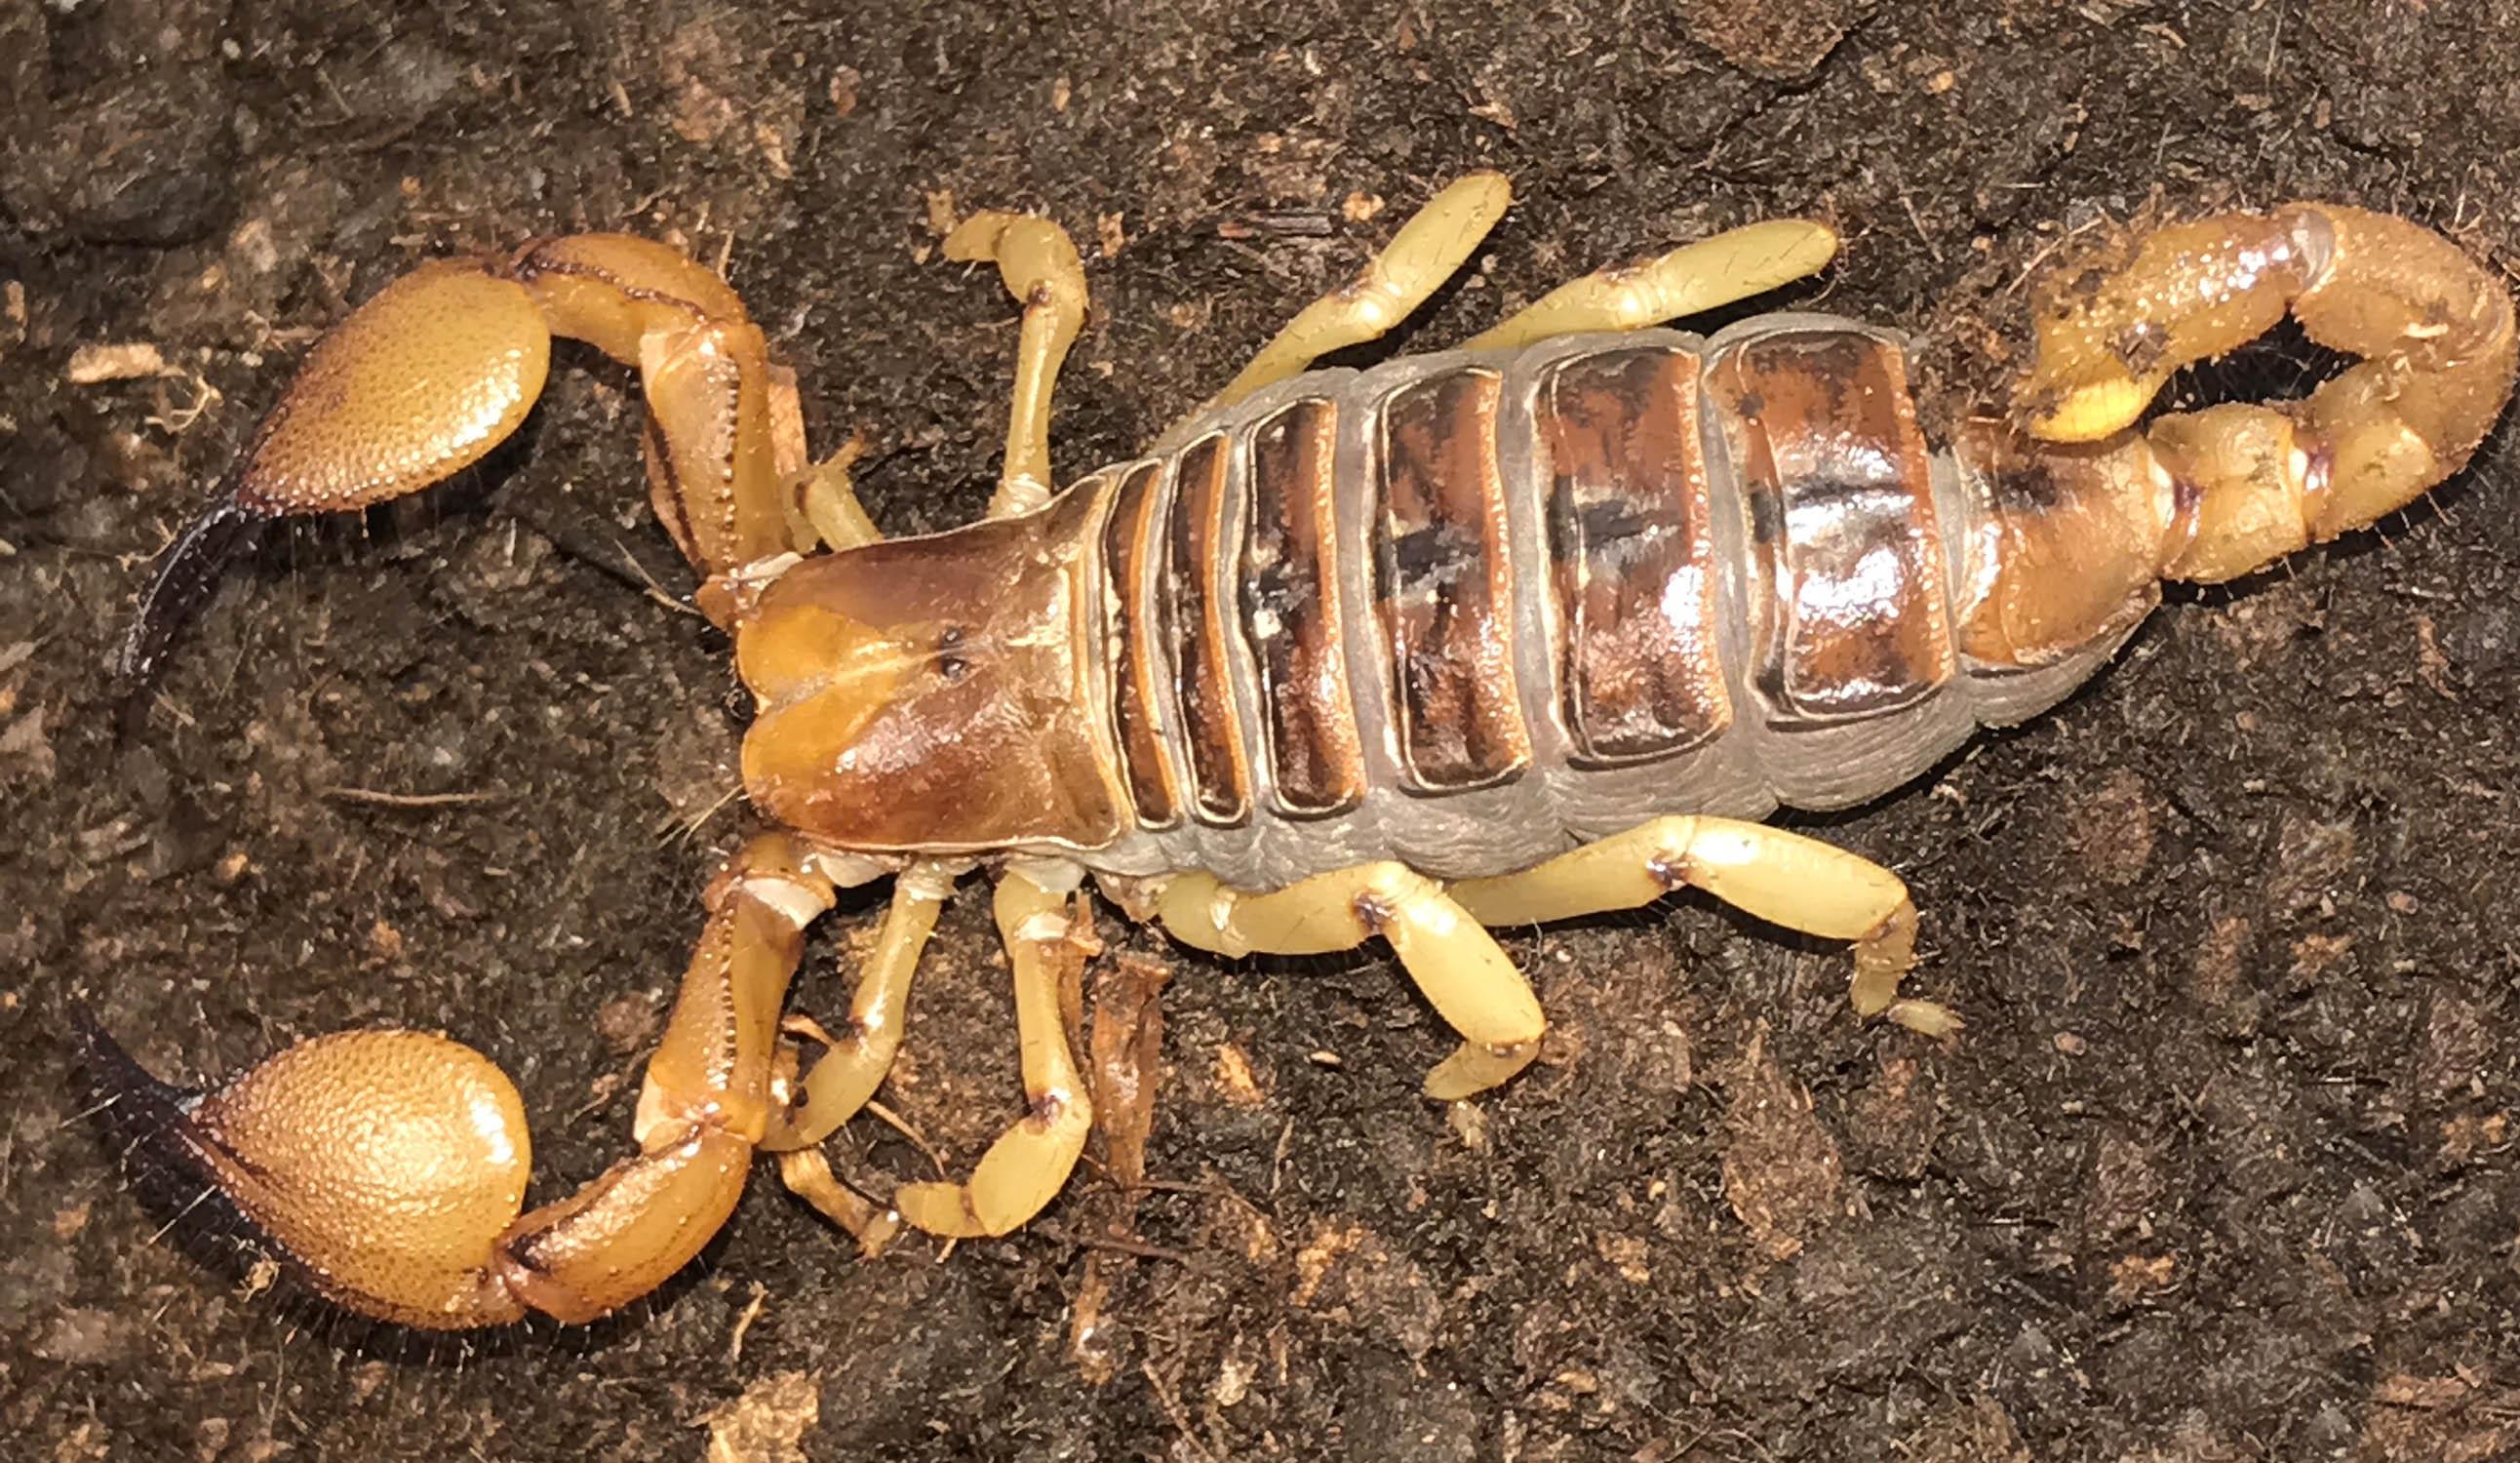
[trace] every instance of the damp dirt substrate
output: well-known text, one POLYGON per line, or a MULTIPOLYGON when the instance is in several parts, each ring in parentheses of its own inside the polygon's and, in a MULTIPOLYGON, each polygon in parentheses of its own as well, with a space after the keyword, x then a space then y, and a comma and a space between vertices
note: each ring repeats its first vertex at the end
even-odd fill
MULTIPOLYGON (((2507 276, 2520 256, 2520 12, 2507 4, 2177 6, 1681 0, 1671 7, 1011 7, 953 0, 813 17, 803 7, 157 2, 10 7, 0 26, 0 1428, 24 1458, 698 1457, 713 1429, 735 1457, 810 1458, 2476 1459, 2520 1453, 2515 826, 2520 784, 2520 455, 2507 429, 2458 483, 2374 531, 2228 592, 2181 593, 2085 695, 1857 814, 1797 823, 1902 871, 1926 914, 1918 988, 1967 1017, 1949 1047, 1848 1015, 1845 955, 1689 902, 1507 937, 1557 1022, 1542 1063, 1507 1090, 1451 1114, 1416 1092, 1450 1040, 1386 955, 1232 967, 1103 920, 1110 955, 1170 973, 1148 1173, 1131 1230, 1104 1167, 1012 1238, 864 1260, 763 1171, 706 1262, 612 1323, 429 1346, 371 1336, 155 1231, 69 1063, 81 1003, 158 1072, 198 1083, 311 1031, 388 1022, 451 1030, 513 1073, 534 1117, 539 1196, 562 1193, 624 1152, 640 1073, 696 929, 699 888, 742 832, 723 642, 675 604, 689 578, 643 504, 632 383, 572 347, 517 448, 405 509, 274 535, 186 640, 143 722, 119 740, 107 659, 151 557, 202 503, 313 335, 418 259, 587 228, 661 235, 725 267, 800 379, 818 443, 866 428, 865 500, 890 532, 950 526, 984 501, 1001 432, 1014 312, 993 279, 937 258, 938 225, 979 206, 1046 210, 1083 242, 1096 309, 1058 397, 1057 461, 1071 476, 1149 440, 1452 174, 1503 167, 1521 199, 1467 275, 1399 335, 1400 348, 1441 345, 1581 271, 1767 214, 1820 213, 1847 234, 1843 264, 1787 299, 1931 332, 1951 382, 2019 344, 2024 273, 2086 227, 2298 197, 2343 199, 2446 226, 2507 276), (74 385, 75 351, 140 344, 163 373, 74 385)), ((981 898, 948 911, 887 1102, 959 1166, 1017 1110, 1010 1014, 981 898)), ((799 1005, 834 1014, 874 912, 856 897, 815 943, 799 1005)), ((2320 362, 2293 341, 2180 392, 2291 393, 2320 362)), ((834 1162, 870 1186, 930 1171, 917 1148, 862 1119, 834 1162)))

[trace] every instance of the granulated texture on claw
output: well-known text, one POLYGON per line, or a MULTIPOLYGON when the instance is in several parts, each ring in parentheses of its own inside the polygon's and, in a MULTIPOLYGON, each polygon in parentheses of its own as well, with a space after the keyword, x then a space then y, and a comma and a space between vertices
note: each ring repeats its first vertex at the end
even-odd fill
POLYGON ((328 1294, 414 1326, 445 1325, 448 1315, 518 1314, 522 1308, 505 1296, 492 1246, 521 1209, 532 1162, 524 1116, 514 1086, 488 1059, 441 1036, 412 1030, 337 1032, 291 1048, 205 1096, 188 1116, 186 1137, 240 1209, 328 1294))

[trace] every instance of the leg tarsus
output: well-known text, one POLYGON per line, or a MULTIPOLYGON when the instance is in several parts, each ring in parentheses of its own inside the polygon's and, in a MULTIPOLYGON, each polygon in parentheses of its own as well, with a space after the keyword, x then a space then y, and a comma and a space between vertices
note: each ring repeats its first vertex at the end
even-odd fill
POLYGON ((906 870, 896 877, 892 901, 876 946, 861 969, 845 1032, 835 1036, 813 1027, 813 1033, 827 1049, 794 1088, 788 1105, 774 1114, 760 1143, 765 1150, 783 1152, 817 1145, 860 1111, 880 1085, 898 1050, 906 1016, 907 998, 917 966, 952 888, 952 874, 930 864, 906 870))
POLYGON ((779 1153, 778 1162, 783 1184, 858 1242, 861 1258, 873 1259, 882 1254, 901 1229, 902 1221, 897 1212, 878 1207, 837 1180, 820 1148, 801 1148, 779 1153))
POLYGON ((1849 996, 1860 1017, 1884 1016, 1926 1034, 1947 1035, 1960 1029, 1958 1016, 1932 1002, 1898 997, 1898 984, 1913 963, 1916 916, 1904 883, 1889 870, 1832 846, 1772 826, 1711 816, 1662 817, 1576 849, 1521 873, 1456 884, 1452 895, 1476 918, 1495 925, 1536 924, 1646 904, 1684 884, 1785 929, 1852 942, 1856 968, 1849 996))
POLYGON ((1192 417, 1229 406, 1271 385, 1303 372, 1323 355, 1377 338, 1409 316, 1465 262, 1511 204, 1511 186, 1502 173, 1483 170, 1468 174, 1448 185, 1410 218, 1349 283, 1306 307, 1259 351, 1243 370, 1192 417))
POLYGON ((1051 403, 1058 373, 1083 323, 1089 303, 1081 260, 1065 230, 1044 217, 990 210, 968 217, 949 234, 942 247, 947 259, 995 262, 1009 291, 1024 306, 1000 485, 986 513, 992 519, 1029 512, 1047 502, 1053 490, 1049 446, 1051 403))
POLYGON ((1460 1101, 1504 1084, 1529 1066, 1539 1053, 1541 1043, 1537 1038, 1505 1046, 1489 1046, 1463 1040, 1453 1053, 1431 1069, 1421 1084, 1424 1095, 1438 1101, 1460 1101))
POLYGON ((1607 268, 1564 285, 1462 345, 1467 349, 1506 349, 1574 333, 1634 331, 1747 298, 1819 272, 1835 254, 1839 242, 1834 230, 1815 220, 1789 219, 1765 220, 1675 249, 1640 266, 1607 268))
POLYGON ((1462 1046, 1431 1072, 1424 1088, 1430 1096, 1452 1101, 1501 1083, 1528 1065, 1546 1029, 1546 1016, 1529 985, 1479 921, 1432 880, 1398 863, 1382 862, 1319 875, 1280 891, 1256 894, 1233 891, 1206 874, 1179 875, 1158 895, 1157 915, 1171 933, 1193 946, 1229 955, 1262 952, 1308 955, 1351 948, 1382 935, 1432 1007, 1462 1038, 1462 1046))
POLYGON ((864 431, 854 432, 832 454, 811 468, 798 485, 800 511, 823 545, 835 551, 878 542, 882 536, 855 494, 850 470, 869 448, 864 431))
POLYGON ((789 485, 792 500, 789 515, 800 550, 817 540, 828 549, 844 549, 878 541, 881 535, 856 498, 849 470, 868 448, 866 434, 858 429, 829 457, 819 463, 810 463, 797 381, 791 368, 773 364, 768 372, 768 414, 774 465, 779 480, 789 485))
POLYGON ((1065 1185, 1093 1124, 1093 1105, 1068 1048, 1061 993, 1071 966, 1081 966, 1085 950, 1074 938, 1068 895, 1046 889, 1018 869, 1009 869, 998 884, 993 911, 1012 969, 1027 1113, 998 1138, 966 1183, 926 1182, 901 1185, 893 1205, 907 1222, 928 1233, 956 1238, 1006 1234, 1038 1213, 1065 1185))

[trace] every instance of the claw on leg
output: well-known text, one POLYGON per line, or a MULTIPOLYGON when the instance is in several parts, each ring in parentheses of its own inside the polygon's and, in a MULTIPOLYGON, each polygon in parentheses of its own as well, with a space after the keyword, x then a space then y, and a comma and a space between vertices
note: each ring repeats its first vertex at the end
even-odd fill
POLYGON ((1934 1002, 1897 996, 1898 984, 1914 960, 1915 911, 1902 880, 1885 868, 1829 845, 1767 825, 1703 815, 1658 818, 1559 856, 1521 873, 1456 884, 1451 894, 1479 920, 1500 925, 1547 923, 1610 910, 1640 907, 1684 885, 1705 891, 1716 898, 1771 923, 1819 937, 1853 941, 1856 969, 1850 1000, 1863 1017, 1882 1016, 1928 1035, 1948 1035, 1960 1028, 1958 1016, 1934 1002))
POLYGON ((529 291, 487 260, 443 260, 425 265, 389 285, 321 339, 308 353, 287 394, 258 428, 216 499, 159 559, 118 658, 126 681, 146 682, 184 622, 207 599, 219 572, 262 522, 286 515, 360 509, 409 493, 472 465, 513 432, 541 393, 548 371, 550 333, 529 291))
POLYGON ((1067 895, 1047 890, 1017 870, 1010 870, 997 886, 994 913, 1012 969, 1027 1113, 998 1138, 966 1183, 928 1182, 904 1184, 894 1194, 894 1207, 912 1226, 944 1237, 980 1237, 1006 1234, 1038 1213, 1065 1185, 1093 1124, 1093 1106, 1067 1043, 1060 992, 1071 968, 1083 960, 1084 950, 1074 938, 1067 895))
POLYGON ((425 264, 387 286, 320 339, 237 463, 221 494, 161 558, 119 657, 124 676, 143 683, 252 525, 277 516, 358 510, 420 490, 472 465, 521 424, 544 389, 553 336, 583 340, 641 372, 650 418, 650 474, 657 512, 689 559, 706 574, 805 546, 809 535, 781 473, 767 346, 730 286, 670 248, 625 235, 585 235, 538 243, 510 259, 442 260, 425 264))
POLYGON ((708 922, 643 1090, 635 1127, 639 1150, 565 1199, 520 1214, 531 1149, 516 1089, 486 1058, 443 1036, 401 1029, 338 1033, 304 1040, 259 1063, 181 1115, 162 1139, 267 1238, 288 1266, 332 1301, 370 1316, 425 1329, 459 1329, 512 1322, 533 1309, 572 1323, 590 1320, 652 1291, 697 1255, 732 1213, 768 1117, 779 1009, 802 946, 802 928, 832 902, 830 882, 803 865, 785 837, 757 839, 710 889, 708 922))
POLYGON ((1314 954, 1352 948, 1378 935, 1386 939, 1429 1003, 1463 1039, 1460 1048, 1428 1074, 1423 1090, 1438 1101, 1463 1098, 1508 1080, 1535 1058, 1547 1020, 1530 986, 1477 918, 1433 881, 1397 863, 1381 862, 1322 874, 1270 893, 1251 894, 1228 889, 1206 874, 1175 877, 1160 894, 1156 914, 1171 934, 1195 947, 1233 956, 1250 953, 1314 954))
POLYGON ((1049 440, 1050 402, 1058 371, 1083 323, 1087 307, 1087 291, 1080 258, 1070 238, 1057 223, 1036 216, 992 211, 975 214, 956 227, 943 243, 944 255, 953 261, 994 261, 1010 293, 1024 305, 1001 483, 986 512, 993 519, 1030 511, 1048 501, 1052 491, 1049 440))
POLYGON ((1273 338, 1234 380, 1192 415, 1192 419, 1236 403, 1269 386, 1303 372, 1322 356, 1380 337, 1414 312, 1461 268, 1510 206, 1511 186, 1502 173, 1478 170, 1454 181, 1413 215, 1350 283, 1310 304, 1273 338))

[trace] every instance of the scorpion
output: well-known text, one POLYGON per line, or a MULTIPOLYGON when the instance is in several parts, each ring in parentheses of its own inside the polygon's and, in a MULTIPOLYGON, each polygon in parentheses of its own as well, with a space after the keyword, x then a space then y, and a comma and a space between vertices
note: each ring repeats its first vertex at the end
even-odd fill
POLYGON ((359 509, 426 487, 482 457, 532 410, 556 336, 583 341, 640 373, 650 491, 758 709, 742 740, 742 786, 770 822, 707 885, 706 922, 636 1103, 635 1153, 562 1200, 523 1212, 531 1147, 517 1089, 489 1059, 444 1035, 402 1029, 314 1035, 198 1094, 158 1083, 99 1038, 163 1117, 173 1150, 302 1281, 352 1311, 423 1329, 594 1318, 654 1291, 730 1218, 756 1152, 777 1153, 789 1187, 842 1221, 871 1208, 836 1182, 817 1146, 869 1103, 896 1053, 915 966, 959 878, 984 868, 1012 973, 1025 1107, 964 1180, 902 1183, 883 1218, 946 1237, 1006 1235, 1060 1193, 1094 1121, 1061 1018, 1060 973, 1083 959, 1086 880, 1127 915, 1221 956, 1327 954, 1382 939, 1460 1043, 1423 1080, 1430 1099, 1462 1100, 1509 1080, 1540 1051, 1544 1008, 1490 932, 1642 905, 1687 887, 1782 929, 1852 945, 1854 1011, 1935 1036, 1959 1026, 1946 1006, 1899 991, 1915 955, 1917 907, 1892 871, 1763 818, 1874 800, 1926 772, 1980 726, 2016 723, 2055 704, 2113 655, 2173 581, 2228 581, 2391 514, 2461 469, 2502 411, 2515 380, 2511 296, 2442 235, 2387 214, 2311 202, 2145 229, 2101 260, 2049 272, 2033 294, 2033 356, 2003 404, 1926 441, 1902 334, 1823 313, 1756 313, 1702 338, 1664 325, 1818 272, 1839 244, 1823 223, 1770 219, 1565 285, 1456 348, 1349 371, 1314 362, 1388 332, 1464 263, 1510 202, 1507 179, 1481 171, 1440 190, 1349 283, 1304 309, 1226 388, 1139 456, 1054 490, 1048 462, 1052 387, 1088 308, 1078 251, 1046 218, 986 211, 950 232, 947 257, 994 264, 1022 309, 1002 475, 982 521, 923 537, 882 539, 852 491, 849 449, 810 463, 795 386, 724 280, 662 244, 608 233, 540 240, 508 256, 428 262, 384 288, 316 343, 209 507, 163 553, 121 652, 124 675, 145 681, 239 545, 275 517, 359 509), (2262 336, 2289 314, 2311 341, 2357 360, 2302 400, 2144 415, 2174 373, 2262 336), (783 1013, 808 927, 848 888, 890 877, 890 903, 838 1032, 783 1013))

